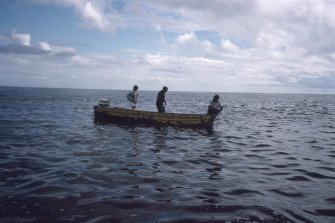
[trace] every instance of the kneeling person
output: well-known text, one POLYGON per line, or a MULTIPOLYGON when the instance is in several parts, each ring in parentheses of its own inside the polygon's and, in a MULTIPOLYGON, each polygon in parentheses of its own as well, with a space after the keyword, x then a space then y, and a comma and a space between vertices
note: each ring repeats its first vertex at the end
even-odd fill
POLYGON ((219 96, 217 95, 216 94, 213 98, 213 100, 211 100, 209 105, 208 108, 207 114, 217 114, 221 112, 223 108, 223 105, 222 107, 219 101, 219 96))

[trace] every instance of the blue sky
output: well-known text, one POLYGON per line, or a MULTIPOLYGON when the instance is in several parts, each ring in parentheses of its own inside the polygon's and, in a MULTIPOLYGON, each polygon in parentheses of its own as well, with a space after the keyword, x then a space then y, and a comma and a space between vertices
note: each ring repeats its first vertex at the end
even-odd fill
POLYGON ((319 0, 276 0, 272 1, 258 0, 124 0, 0 0, 0 86, 50 87, 104 89, 129 89, 135 84, 139 85, 140 90, 157 90, 166 85, 173 91, 249 92, 290 93, 335 93, 335 14, 335 1, 319 0))

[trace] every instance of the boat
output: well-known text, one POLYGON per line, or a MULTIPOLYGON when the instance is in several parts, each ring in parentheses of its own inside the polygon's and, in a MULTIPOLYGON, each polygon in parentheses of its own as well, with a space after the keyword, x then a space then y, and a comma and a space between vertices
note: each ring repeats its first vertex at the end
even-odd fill
POLYGON ((94 120, 96 124, 103 124, 112 123, 129 125, 138 124, 154 126, 174 126, 196 128, 212 128, 216 115, 212 114, 193 114, 171 113, 162 113, 150 111, 136 110, 129 109, 117 107, 110 107, 109 99, 99 100, 98 105, 94 106, 94 120))

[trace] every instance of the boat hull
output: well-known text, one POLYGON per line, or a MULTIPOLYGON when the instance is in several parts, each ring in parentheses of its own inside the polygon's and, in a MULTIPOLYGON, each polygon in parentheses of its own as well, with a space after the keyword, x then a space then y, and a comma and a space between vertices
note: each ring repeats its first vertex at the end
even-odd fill
POLYGON ((95 123, 100 124, 113 123, 130 125, 134 124, 138 124, 160 126, 164 125, 173 126, 187 127, 200 128, 212 128, 214 120, 216 116, 208 114, 191 114, 169 113, 163 113, 147 111, 135 110, 113 107, 108 107, 94 106, 94 115, 95 123))

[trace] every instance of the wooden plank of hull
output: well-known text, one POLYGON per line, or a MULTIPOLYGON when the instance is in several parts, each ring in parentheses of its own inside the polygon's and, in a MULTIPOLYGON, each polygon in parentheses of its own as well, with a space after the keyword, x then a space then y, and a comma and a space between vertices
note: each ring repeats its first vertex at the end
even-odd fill
POLYGON ((94 109, 95 113, 95 121, 98 123, 105 123, 112 122, 110 123, 133 124, 137 124, 162 125, 171 125, 193 127, 211 127, 215 118, 215 115, 201 114, 190 114, 168 113, 162 113, 147 111, 133 110, 114 107, 100 107, 96 106, 94 109))

